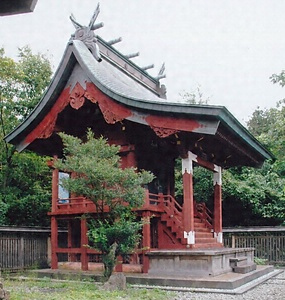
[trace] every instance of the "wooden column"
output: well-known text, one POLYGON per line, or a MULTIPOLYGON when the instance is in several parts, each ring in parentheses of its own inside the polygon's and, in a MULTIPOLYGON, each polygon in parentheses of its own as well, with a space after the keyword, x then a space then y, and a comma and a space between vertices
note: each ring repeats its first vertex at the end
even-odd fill
POLYGON ((57 169, 53 169, 52 176, 52 212, 55 212, 57 204, 58 197, 58 193, 59 175, 59 170, 57 169))
POLYGON ((182 159, 182 165, 183 187, 183 196, 184 200, 183 205, 183 220, 184 234, 184 238, 187 239, 187 245, 191 246, 195 244, 194 218, 194 209, 193 186, 193 161, 197 161, 197 156, 192 153, 193 152, 188 151, 187 158, 182 159))
MULTIPOLYGON (((73 232, 73 225, 74 227, 72 220, 68 220, 68 247, 69 249, 73 248, 73 238, 72 240, 73 232)), ((68 258, 69 261, 71 262, 75 262, 76 260, 76 254, 74 253, 69 253, 68 258)))
POLYGON ((222 224, 222 174, 221 167, 215 166, 214 179, 213 177, 214 189, 214 221, 213 225, 214 229, 214 237, 216 237, 217 238, 217 242, 222 243, 223 243, 222 224))
POLYGON ((87 222, 86 218, 82 217, 81 220, 81 268, 83 271, 87 271, 88 269, 88 258, 87 249, 86 245, 88 245, 87 228, 87 222))
POLYGON ((58 269, 58 259, 56 251, 58 247, 58 225, 57 220, 55 216, 52 216, 51 219, 51 268, 54 269, 58 269))
POLYGON ((143 269, 143 273, 148 273, 149 267, 149 257, 145 254, 150 250, 151 246, 151 239, 150 220, 150 212, 148 211, 144 212, 143 213, 144 222, 143 229, 143 269))

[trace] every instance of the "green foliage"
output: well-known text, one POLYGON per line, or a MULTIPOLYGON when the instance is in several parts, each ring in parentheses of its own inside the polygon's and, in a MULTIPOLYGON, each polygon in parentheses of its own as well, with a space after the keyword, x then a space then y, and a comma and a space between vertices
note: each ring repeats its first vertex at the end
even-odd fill
POLYGON ((207 105, 209 101, 209 97, 205 97, 202 91, 200 86, 199 86, 194 90, 193 90, 190 92, 186 92, 180 93, 180 95, 185 102, 189 104, 207 105))
POLYGON ((269 163, 265 163, 262 169, 258 170, 249 168, 236 169, 224 171, 223 176, 223 190, 224 226, 232 226, 237 225, 241 226, 258 225, 278 225, 285 221, 285 200, 283 188, 284 184, 284 179, 280 178, 277 174, 271 171, 271 167, 269 163))
POLYGON ((7 186, 0 191, 1 197, 8 208, 6 214, 6 225, 33 226, 49 226, 49 220, 47 213, 50 209, 51 197, 50 186, 51 178, 50 171, 46 163, 46 158, 42 157, 30 152, 25 152, 23 153, 16 153, 12 156, 9 172, 9 181, 7 182, 7 186))
POLYGON ((266 259, 255 257, 254 258, 254 263, 256 263, 258 265, 267 265, 268 264, 268 260, 266 259))
POLYGON ((284 100, 278 103, 276 108, 272 108, 264 110, 258 108, 253 114, 247 125, 249 130, 253 134, 275 155, 277 161, 270 161, 266 162, 261 169, 255 169, 245 168, 235 169, 224 172, 223 195, 224 200, 223 207, 225 212, 224 215, 230 215, 230 218, 224 217, 224 224, 228 226, 239 225, 278 225, 285 224, 285 133, 285 109, 284 100), (236 214, 230 212, 240 211, 242 214, 242 218, 236 214))
POLYGON ((278 102, 276 108, 271 108, 266 110, 262 110, 258 108, 253 114, 247 125, 249 130, 253 134, 267 147, 271 150, 277 159, 277 161, 274 167, 277 172, 282 172, 279 174, 285 176, 285 164, 284 166, 285 158, 285 100, 283 100, 278 102), (282 173, 284 170, 284 174, 282 173))
POLYGON ((90 223, 89 237, 93 247, 102 252, 106 278, 110 277, 117 256, 131 251, 137 243, 138 237, 138 231, 141 225, 135 221, 132 209, 142 205, 145 193, 143 186, 153 180, 153 175, 145 171, 138 172, 135 168, 120 169, 120 164, 119 147, 114 145, 109 145, 105 139, 101 138, 96 139, 91 131, 88 130, 85 142, 76 137, 61 133, 60 134, 64 144, 64 158, 56 161, 55 166, 61 170, 77 174, 63 180, 62 184, 64 188, 77 195, 81 195, 93 201, 97 208, 97 213, 96 220, 90 223), (109 207, 109 213, 104 213, 105 206, 109 207))
POLYGON ((47 174, 46 160, 28 152, 21 154, 16 153, 14 147, 8 144, 3 140, 4 136, 17 126, 28 115, 38 102, 49 81, 52 72, 50 64, 48 60, 44 55, 32 53, 29 47, 24 47, 19 50, 19 61, 17 62, 5 56, 4 48, 0 48, 0 171, 0 212, 1 210, 0 222, 15 225, 47 225, 48 219, 46 215, 49 208, 50 196, 50 185, 46 182, 51 179, 47 174))
POLYGON ((108 219, 102 220, 91 220, 89 223, 89 227, 88 236, 90 241, 92 241, 92 247, 101 251, 103 255, 103 262, 105 266, 104 275, 105 278, 109 278, 111 274, 115 264, 115 258, 120 255, 123 256, 130 254, 138 245, 139 240, 140 236, 139 230, 141 229, 142 223, 134 219, 133 214, 126 216, 120 216, 120 218, 114 222, 110 224, 108 219))
POLYGON ((8 205, 3 201, 2 196, 1 194, 0 196, 0 226, 3 225, 5 225, 7 221, 6 220, 6 216, 8 209, 8 205))

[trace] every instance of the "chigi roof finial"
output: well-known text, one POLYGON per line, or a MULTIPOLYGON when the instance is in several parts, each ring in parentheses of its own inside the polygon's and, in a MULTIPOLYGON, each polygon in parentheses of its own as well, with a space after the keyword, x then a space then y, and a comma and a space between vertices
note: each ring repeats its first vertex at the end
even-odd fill
POLYGON ((163 63, 156 78, 156 79, 160 80, 161 79, 166 78, 165 69, 165 63, 163 63))
POLYGON ((76 29, 75 33, 72 37, 73 39, 80 40, 86 45, 93 55, 98 62, 102 61, 99 49, 97 42, 97 39, 93 31, 104 26, 103 22, 96 24, 95 23, 95 22, 100 12, 100 7, 99 2, 92 16, 88 26, 84 26, 77 22, 74 16, 71 13, 70 19, 76 29))

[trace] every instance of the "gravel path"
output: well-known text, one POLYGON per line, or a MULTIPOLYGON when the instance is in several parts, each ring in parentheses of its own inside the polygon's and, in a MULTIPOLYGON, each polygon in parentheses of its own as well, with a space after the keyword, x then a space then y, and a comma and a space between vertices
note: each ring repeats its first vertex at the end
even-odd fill
POLYGON ((224 294, 214 293, 206 293, 184 292, 177 292, 175 297, 171 300, 285 300, 285 270, 282 273, 268 280, 264 283, 259 285, 253 289, 243 294, 239 295, 224 294))

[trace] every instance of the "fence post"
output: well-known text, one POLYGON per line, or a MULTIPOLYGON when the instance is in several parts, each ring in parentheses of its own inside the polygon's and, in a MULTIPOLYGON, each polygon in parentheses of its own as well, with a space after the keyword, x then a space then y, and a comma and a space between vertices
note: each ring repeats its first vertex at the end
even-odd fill
POLYGON ((234 248, 235 248, 235 235, 232 235, 231 238, 231 247, 234 248))
POLYGON ((19 264, 22 269, 24 269, 24 238, 25 237, 21 236, 20 241, 19 257, 19 264))

